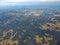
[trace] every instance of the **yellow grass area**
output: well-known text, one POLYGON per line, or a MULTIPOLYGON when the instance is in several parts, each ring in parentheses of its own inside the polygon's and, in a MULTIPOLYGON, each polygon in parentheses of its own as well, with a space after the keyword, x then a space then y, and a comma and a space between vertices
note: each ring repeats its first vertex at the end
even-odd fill
POLYGON ((54 27, 54 24, 50 23, 47 23, 43 25, 42 24, 40 28, 44 30, 50 29, 54 27))
POLYGON ((60 22, 55 23, 57 24, 49 23, 47 23, 43 25, 41 25, 40 29, 45 30, 51 29, 49 30, 51 31, 60 32, 60 22))
POLYGON ((36 35, 35 37, 36 43, 39 43, 37 44, 42 43, 42 39, 44 38, 40 37, 38 36, 40 35, 36 35))
POLYGON ((3 35, 1 36, 0 37, 0 41, 1 39, 0 44, 1 45, 11 45, 15 44, 18 45, 19 41, 18 43, 18 40, 16 40, 14 41, 13 39, 17 33, 17 31, 13 36, 13 30, 12 29, 8 31, 3 31, 3 35), (5 38, 3 37, 6 37, 9 32, 11 34, 9 38, 9 39, 2 40, 5 38))
POLYGON ((38 13, 34 13, 34 16, 40 16, 40 14, 38 13))
POLYGON ((38 35, 36 35, 35 38, 35 40, 37 44, 48 45, 51 43, 49 42, 53 40, 53 37, 49 35, 45 35, 42 37, 41 37, 38 35), (43 44, 43 42, 44 42, 44 43, 43 44))
POLYGON ((29 14, 34 16, 38 16, 37 17, 41 15, 42 12, 31 11, 29 14))

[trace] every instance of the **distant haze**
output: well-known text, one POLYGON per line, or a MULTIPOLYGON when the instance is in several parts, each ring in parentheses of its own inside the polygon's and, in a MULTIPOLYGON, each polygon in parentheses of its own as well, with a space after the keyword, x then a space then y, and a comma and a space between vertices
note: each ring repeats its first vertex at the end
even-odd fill
POLYGON ((60 0, 0 0, 0 2, 54 2, 58 1, 59 3, 60 0))

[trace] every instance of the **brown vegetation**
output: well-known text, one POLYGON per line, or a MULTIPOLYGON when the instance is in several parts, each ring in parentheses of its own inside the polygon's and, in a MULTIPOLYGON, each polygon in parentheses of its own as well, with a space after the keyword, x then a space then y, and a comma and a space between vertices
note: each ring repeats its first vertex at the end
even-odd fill
POLYGON ((8 31, 6 31, 8 32, 4 31, 2 36, 0 36, 0 41, 1 39, 0 44, 1 45, 9 45, 7 44, 11 45, 15 44, 18 45, 18 40, 16 40, 14 41, 13 39, 17 33, 17 31, 13 36, 13 30, 12 29, 8 31), (8 33, 12 34, 10 35, 9 39, 7 39, 3 40, 5 36, 6 37, 8 33))

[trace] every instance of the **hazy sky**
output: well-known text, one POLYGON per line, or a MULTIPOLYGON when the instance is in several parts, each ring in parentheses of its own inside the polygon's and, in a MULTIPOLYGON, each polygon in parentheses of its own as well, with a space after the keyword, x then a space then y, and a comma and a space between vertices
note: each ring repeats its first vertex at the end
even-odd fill
POLYGON ((60 0, 0 0, 0 2, 40 2, 38 1, 43 2, 51 2, 60 1, 60 0))

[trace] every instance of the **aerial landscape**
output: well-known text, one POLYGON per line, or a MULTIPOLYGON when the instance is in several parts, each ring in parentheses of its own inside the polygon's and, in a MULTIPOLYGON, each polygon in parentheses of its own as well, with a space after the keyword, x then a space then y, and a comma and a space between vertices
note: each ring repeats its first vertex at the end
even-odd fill
POLYGON ((43 0, 40 2, 5 2, 1 1, 3 2, 0 1, 1 2, 0 5, 0 45, 60 45, 60 2, 59 1, 57 2, 45 2, 45 0, 43 2, 43 0))

